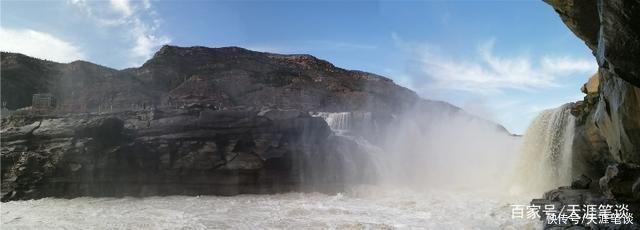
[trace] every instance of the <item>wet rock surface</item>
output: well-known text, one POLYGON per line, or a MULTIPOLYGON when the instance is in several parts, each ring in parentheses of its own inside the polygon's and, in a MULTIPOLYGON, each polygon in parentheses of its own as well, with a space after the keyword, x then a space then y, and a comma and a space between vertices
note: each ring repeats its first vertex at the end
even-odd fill
POLYGON ((231 195, 245 193, 272 193, 311 190, 338 191, 344 184, 344 167, 362 168, 362 175, 367 174, 365 165, 344 165, 341 158, 353 157, 355 164, 366 164, 366 159, 361 156, 357 145, 349 140, 334 136, 324 120, 301 113, 286 111, 277 112, 287 116, 269 117, 254 110, 219 111, 203 109, 199 110, 156 110, 102 114, 75 114, 55 117, 37 116, 28 117, 14 116, 2 119, 2 200, 29 199, 49 196, 62 197, 93 196, 143 196, 179 194, 186 195, 231 195), (345 147, 350 152, 342 152, 345 147))
POLYGON ((596 221, 590 223, 588 219, 583 219, 588 211, 587 205, 594 205, 595 211, 601 205, 610 205, 615 208, 618 205, 622 205, 625 203, 619 203, 615 200, 604 198, 599 191, 591 189, 578 189, 571 187, 558 187, 560 188, 546 192, 541 199, 533 199, 530 204, 540 207, 540 212, 538 213, 544 221, 543 224, 543 229, 548 230, 577 229, 592 229, 623 230, 640 229, 640 225, 636 224, 637 220, 633 220, 633 224, 616 224, 612 222, 604 223, 599 223, 600 216, 596 213, 594 217, 596 221), (579 219, 577 224, 568 219, 565 223, 557 221, 558 213, 563 213, 570 216, 572 212, 567 212, 573 207, 578 208, 575 212, 579 219), (554 214, 546 214, 548 213, 556 213, 554 214))

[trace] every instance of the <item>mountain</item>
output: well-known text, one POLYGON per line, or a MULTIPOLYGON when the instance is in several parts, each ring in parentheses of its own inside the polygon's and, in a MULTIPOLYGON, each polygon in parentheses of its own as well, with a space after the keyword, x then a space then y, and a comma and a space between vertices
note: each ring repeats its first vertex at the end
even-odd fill
POLYGON ((135 101, 152 101, 157 92, 153 92, 144 87, 140 80, 121 71, 84 61, 76 61, 66 64, 37 59, 20 54, 2 52, 0 57, 2 68, 0 74, 2 85, 2 101, 7 103, 7 108, 16 109, 31 106, 31 96, 36 93, 52 93, 57 99, 59 109, 68 112, 75 112, 96 111, 101 105, 114 104, 121 108, 125 108, 135 101))
POLYGON ((64 64, 35 59, 20 54, 2 53, 2 96, 11 110, 30 105, 30 97, 33 93, 44 92, 53 93, 60 103, 76 111, 94 111, 104 108, 117 110, 128 109, 136 105, 164 106, 200 103, 226 107, 245 106, 263 107, 268 106, 281 108, 322 111, 401 111, 420 99, 414 92, 395 84, 390 79, 377 75, 360 71, 351 71, 336 67, 328 62, 309 55, 286 55, 258 52, 237 47, 209 48, 199 46, 186 48, 166 45, 162 47, 151 59, 138 68, 131 68, 119 71, 87 62, 80 61, 64 64))
MULTIPOLYGON (((1 63, 2 99, 10 110, 31 106, 31 96, 35 93, 51 93, 56 97, 59 111, 66 113, 106 111, 123 111, 146 107, 178 107, 195 104, 228 108, 239 107, 293 109, 307 111, 339 112, 344 111, 367 111, 388 116, 419 106, 426 110, 440 110, 463 113, 467 116, 479 119, 446 102, 422 99, 414 92, 396 84, 389 78, 366 72, 339 68, 328 62, 306 54, 278 54, 253 51, 238 47, 209 48, 200 46, 184 47, 165 45, 149 60, 139 67, 117 70, 84 61, 76 61, 66 64, 37 59, 20 54, 1 52, 0 57, 1 63)), ((503 126, 496 124, 497 129, 508 132, 503 126)))

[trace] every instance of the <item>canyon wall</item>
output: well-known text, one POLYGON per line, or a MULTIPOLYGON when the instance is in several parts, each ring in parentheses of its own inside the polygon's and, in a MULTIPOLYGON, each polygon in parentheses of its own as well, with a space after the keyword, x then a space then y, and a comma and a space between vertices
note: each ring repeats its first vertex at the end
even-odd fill
POLYGON ((432 122, 445 122, 446 117, 435 114, 455 114, 457 118, 477 121, 504 136, 511 136, 502 126, 473 116, 448 103, 421 99, 415 92, 394 84, 392 80, 375 74, 339 68, 328 62, 309 55, 288 55, 258 52, 236 47, 213 48, 201 47, 179 47, 166 45, 141 67, 118 70, 82 61, 65 64, 41 60, 14 53, 2 53, 2 99, 10 110, 29 107, 33 93, 51 93, 57 101, 55 108, 49 111, 19 110, 8 116, 3 113, 1 138, 2 184, 2 201, 43 197, 187 195, 230 195, 248 193, 274 193, 292 191, 311 191, 334 192, 341 191, 350 184, 371 182, 376 176, 371 157, 373 145, 382 145, 388 130, 404 112, 411 111, 432 122))
POLYGON ((623 203, 631 205, 631 210, 638 215, 640 208, 640 59, 640 1, 610 0, 546 0, 560 16, 562 20, 574 34, 583 40, 592 51, 599 66, 598 72, 581 89, 586 95, 583 101, 577 103, 571 111, 576 117, 575 137, 573 147, 573 176, 587 175, 577 181, 588 182, 583 186, 572 186, 572 192, 568 187, 551 191, 545 195, 546 200, 579 203, 623 203))

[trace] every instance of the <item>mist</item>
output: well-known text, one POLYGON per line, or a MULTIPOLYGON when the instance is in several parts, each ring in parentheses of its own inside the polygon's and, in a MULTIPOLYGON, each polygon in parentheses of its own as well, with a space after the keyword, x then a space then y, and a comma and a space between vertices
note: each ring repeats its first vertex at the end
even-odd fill
POLYGON ((385 154, 379 158, 385 167, 381 169, 380 183, 384 185, 395 185, 406 186, 416 189, 435 189, 493 190, 498 191, 508 185, 508 174, 513 171, 513 163, 517 154, 517 146, 520 138, 511 135, 496 125, 480 118, 470 116, 462 111, 423 111, 416 109, 398 117, 388 132, 388 138, 384 144, 385 154))
POLYGON ((376 115, 362 116, 356 113, 324 113, 317 115, 324 118, 337 136, 356 142, 360 151, 364 151, 370 165, 366 166, 351 163, 353 158, 362 161, 362 157, 354 158, 356 153, 344 153, 346 176, 350 185, 373 183, 377 186, 390 189, 405 188, 419 191, 444 189, 449 190, 482 191, 497 193, 505 193, 512 184, 512 176, 516 170, 516 163, 519 159, 521 137, 513 135, 501 126, 452 106, 432 101, 423 101, 412 108, 401 113, 392 115, 392 118, 383 122, 376 115), (355 173, 365 174, 365 177, 351 175, 355 173), (370 127, 363 132, 362 126, 370 127))

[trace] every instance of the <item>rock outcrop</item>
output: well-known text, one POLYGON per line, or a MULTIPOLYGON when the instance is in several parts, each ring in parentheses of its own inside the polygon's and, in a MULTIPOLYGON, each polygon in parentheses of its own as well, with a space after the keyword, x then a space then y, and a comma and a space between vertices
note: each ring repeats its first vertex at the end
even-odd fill
POLYGON ((371 173, 365 164, 367 159, 356 143, 333 135, 324 120, 304 113, 273 111, 267 113, 251 110, 155 110, 102 114, 74 114, 62 116, 13 116, 2 120, 2 200, 38 198, 49 196, 64 197, 91 196, 141 196, 178 194, 189 195, 202 195, 206 194, 229 195, 244 193, 271 193, 306 190, 321 191, 338 191, 344 187, 345 167, 358 169, 362 175, 351 174, 356 177, 371 173), (344 165, 344 157, 352 157, 353 165, 344 165))
POLYGON ((640 180, 640 173, 637 169, 640 162, 640 64, 640 1, 608 0, 563 1, 546 0, 560 15, 563 21, 592 50, 599 65, 599 72, 582 89, 587 94, 574 110, 573 114, 577 116, 576 134, 573 147, 574 161, 574 176, 583 173, 596 180, 589 187, 609 201, 630 204, 638 217, 640 213, 639 190, 637 185, 640 180))
POLYGON ((599 73, 594 73, 588 80, 581 88, 581 91, 585 94, 589 95, 590 94, 597 94, 600 82, 599 83, 600 77, 599 73))

